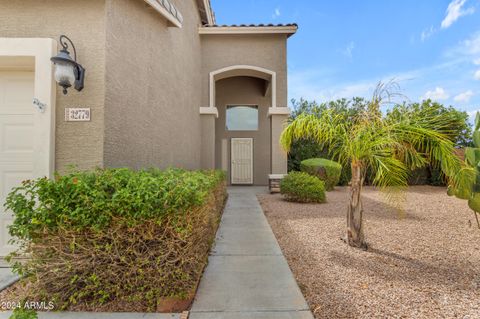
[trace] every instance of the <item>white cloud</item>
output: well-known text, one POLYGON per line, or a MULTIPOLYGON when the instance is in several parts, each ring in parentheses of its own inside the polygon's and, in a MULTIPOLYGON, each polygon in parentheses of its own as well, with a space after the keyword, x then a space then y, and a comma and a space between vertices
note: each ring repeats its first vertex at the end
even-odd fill
POLYGON ((273 15, 272 13, 272 18, 274 18, 274 19, 281 16, 281 13, 280 8, 275 8, 273 15))
POLYGON ((342 54, 350 59, 352 59, 353 55, 353 51, 355 48, 355 44, 352 40, 343 51, 342 49, 341 52, 342 54))
POLYGON ((474 77, 476 80, 480 80, 480 70, 477 70, 474 75, 474 77))
POLYGON ((427 91, 425 94, 422 98, 424 100, 430 99, 436 101, 445 100, 449 98, 449 96, 445 91, 444 89, 440 87, 436 87, 434 91, 427 91))
POLYGON ((423 42, 430 37, 437 31, 435 29, 432 25, 431 27, 426 29, 422 31, 421 36, 421 41, 423 42))
MULTIPOLYGON (((383 76, 366 79, 362 79, 354 82, 342 82, 344 83, 335 82, 335 84, 330 83, 327 79, 334 77, 336 73, 334 69, 323 69, 319 70, 297 71, 289 71, 289 98, 293 98, 298 99, 302 98, 312 101, 323 102, 343 98, 362 97, 370 99, 380 79, 385 83, 392 79, 399 83, 402 89, 404 85, 420 77, 424 70, 414 70, 402 73, 388 74, 383 76)), ((404 98, 409 101, 408 97, 399 97, 399 100, 404 98)), ((403 90, 397 93, 402 94, 403 90)))
POLYGON ((445 17, 441 24, 441 29, 445 29, 449 27, 462 16, 473 14, 475 10, 473 7, 468 8, 464 9, 463 8, 467 0, 453 0, 448 6, 445 17))
POLYGON ((476 59, 472 62, 476 65, 480 65, 480 58, 476 59))
MULTIPOLYGON (((462 42, 463 48, 466 54, 473 55, 480 55, 480 32, 478 32, 475 34, 470 38, 462 42)), ((480 59, 478 60, 475 61, 479 61, 480 59)))
POLYGON ((340 98, 351 98, 357 96, 370 97, 378 80, 364 80, 356 82, 340 83, 331 84, 323 81, 333 76, 332 71, 323 69, 324 70, 292 71, 289 74, 289 97, 297 99, 303 98, 312 101, 323 102, 333 100, 340 98))
POLYGON ((475 31, 470 37, 465 40, 461 41, 456 45, 448 49, 444 53, 444 57, 452 59, 462 59, 469 62, 480 63, 480 31, 475 31))
POLYGON ((461 93, 454 97, 454 101, 457 102, 469 102, 469 101, 474 94, 473 93, 471 90, 469 90, 462 93, 461 93))

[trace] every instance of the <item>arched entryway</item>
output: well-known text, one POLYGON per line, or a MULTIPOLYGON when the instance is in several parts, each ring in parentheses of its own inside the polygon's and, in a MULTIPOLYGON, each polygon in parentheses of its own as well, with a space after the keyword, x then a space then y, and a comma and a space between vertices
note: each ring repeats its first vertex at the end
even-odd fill
MULTIPOLYGON (((215 115, 214 124, 207 127, 214 126, 214 136, 209 139, 214 143, 213 154, 214 168, 227 171, 229 184, 238 185, 268 185, 270 174, 274 173, 279 174, 286 173, 286 154, 279 149, 278 141, 282 124, 288 114, 288 109, 284 107, 277 107, 277 77, 276 72, 259 66, 241 65, 235 65, 222 68, 209 73, 209 107, 204 107, 200 109, 201 114, 210 115, 215 115)), ((208 135, 208 127, 203 131, 208 135)))

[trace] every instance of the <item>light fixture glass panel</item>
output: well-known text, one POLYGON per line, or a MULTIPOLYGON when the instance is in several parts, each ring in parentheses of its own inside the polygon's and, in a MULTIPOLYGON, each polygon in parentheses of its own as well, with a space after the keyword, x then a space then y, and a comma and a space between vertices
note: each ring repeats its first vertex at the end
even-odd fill
POLYGON ((226 117, 226 129, 229 131, 253 131, 258 130, 258 106, 247 106, 237 105, 235 106, 227 106, 226 117))
POLYGON ((71 86, 75 81, 75 78, 74 67, 72 64, 68 63, 56 63, 55 68, 55 80, 60 84, 67 84, 71 86))

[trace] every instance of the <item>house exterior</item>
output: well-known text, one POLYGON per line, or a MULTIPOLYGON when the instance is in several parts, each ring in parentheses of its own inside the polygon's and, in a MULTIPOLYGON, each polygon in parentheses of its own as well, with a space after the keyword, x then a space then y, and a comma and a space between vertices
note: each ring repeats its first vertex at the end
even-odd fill
MULTIPOLYGON (((297 31, 297 25, 263 25, 217 26, 209 0, 44 0, 0 0, 0 200, 2 204, 9 190, 24 179, 53 175, 54 171, 65 172, 70 164, 82 169, 98 167, 130 167, 135 169, 149 167, 181 167, 189 169, 222 169, 228 172, 230 184, 267 185, 270 177, 287 172, 287 157, 277 141, 289 112, 287 107, 287 39, 297 31), (67 35, 75 45, 78 62, 86 68, 85 88, 79 92, 71 87, 65 95, 54 79, 54 65, 50 60, 60 50, 59 35, 67 35), (65 114, 76 107, 88 112, 89 116, 80 121, 65 114)), ((0 211, 0 257, 9 250, 5 228, 10 220, 0 211)))

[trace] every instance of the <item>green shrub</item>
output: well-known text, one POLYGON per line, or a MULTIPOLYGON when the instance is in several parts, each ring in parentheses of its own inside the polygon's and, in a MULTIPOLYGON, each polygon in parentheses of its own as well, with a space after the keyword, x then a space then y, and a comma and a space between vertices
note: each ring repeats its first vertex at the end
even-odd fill
POLYGON ((327 155, 327 154, 321 145, 313 141, 304 139, 301 139, 294 142, 288 155, 288 171, 300 171, 301 163, 303 160, 316 157, 323 157, 327 155))
POLYGON ((283 194, 287 200, 291 201, 300 202, 314 202, 321 203, 326 201, 325 192, 325 185, 323 181, 316 177, 303 172, 290 172, 281 182, 280 186, 281 194, 283 194))
POLYGON ((38 319, 38 314, 33 310, 26 309, 22 307, 18 308, 15 308, 12 313, 12 315, 8 318, 11 319, 38 319))
POLYGON ((337 162, 322 158, 311 158, 301 162, 301 171, 305 172, 311 175, 317 176, 317 177, 325 182, 325 187, 327 191, 333 190, 334 188, 339 182, 342 170, 342 166, 337 162))
POLYGON ((173 215, 179 216, 192 207, 201 206, 205 201, 210 191, 225 177, 223 172, 194 172, 177 169, 171 169, 163 171, 156 169, 137 171, 124 168, 116 169, 97 170, 89 172, 75 172, 64 176, 56 175, 54 180, 46 178, 24 181, 20 187, 14 189, 7 198, 5 207, 14 212, 15 218, 10 230, 11 235, 23 240, 33 239, 37 236, 41 236, 43 230, 52 231, 62 227, 75 230, 92 229, 99 230, 107 228, 114 217, 122 217, 130 224, 136 224, 141 223, 145 220, 160 220, 173 215))
POLYGON ((225 173, 216 171, 191 171, 172 169, 163 171, 155 169, 138 171, 127 169, 99 169, 91 172, 77 172, 62 176, 57 175, 54 180, 44 178, 26 181, 8 195, 5 206, 14 213, 14 220, 8 231, 22 244, 17 254, 28 254, 30 258, 26 262, 14 264, 16 271, 32 283, 27 296, 21 296, 31 300, 47 297, 55 301, 57 308, 66 309, 74 305, 81 304, 92 309, 114 300, 124 301, 125 307, 134 304, 144 311, 156 309, 160 299, 169 297, 182 298, 190 297, 195 289, 207 260, 209 250, 215 234, 226 195, 225 173))

